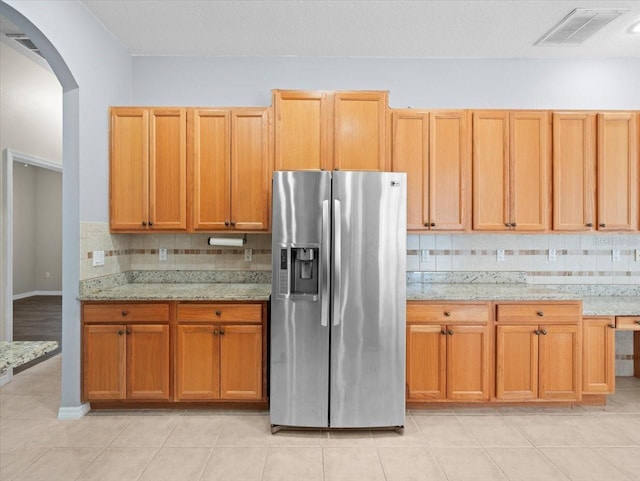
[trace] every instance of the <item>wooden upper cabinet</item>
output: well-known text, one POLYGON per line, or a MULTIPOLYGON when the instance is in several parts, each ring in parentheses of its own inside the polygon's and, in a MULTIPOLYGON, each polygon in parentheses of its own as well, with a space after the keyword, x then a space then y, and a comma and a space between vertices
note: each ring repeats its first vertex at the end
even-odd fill
POLYGON ((270 108, 239 108, 207 110, 197 109, 192 111, 193 140, 193 229, 197 231, 229 230, 248 231, 264 231, 269 229, 270 181, 272 170, 272 157, 270 153, 270 108))
POLYGON ((474 213, 473 228, 477 230, 504 230, 511 229, 529 231, 543 231, 548 228, 550 151, 549 150, 549 117, 547 112, 507 111, 474 112, 473 119, 473 177, 474 195, 473 199, 474 213))
POLYGON ((387 170, 386 137, 386 117, 388 98, 388 93, 384 91, 345 91, 334 93, 334 129, 333 133, 334 147, 333 169, 338 170, 358 170, 381 171, 387 170))
POLYGON ((463 230, 468 227, 469 216, 467 210, 470 203, 467 198, 470 193, 470 161, 468 143, 466 113, 462 111, 433 111, 395 110, 392 114, 392 172, 407 172, 407 230, 463 230))
POLYGON ((332 120, 333 96, 330 92, 322 91, 298 91, 272 90, 275 121, 274 147, 275 151, 275 170, 331 170, 333 165, 332 156, 333 151, 331 118, 332 120))
POLYGON ((110 228, 114 231, 182 230, 187 229, 187 206, 186 109, 111 108, 110 190, 110 228))
POLYGON ((553 229, 559 231, 581 231, 595 229, 596 219, 595 215, 596 143, 596 115, 589 113, 553 113, 553 229))
POLYGON ((597 182, 598 230, 638 230, 638 133, 636 123, 636 114, 630 112, 598 113, 597 130, 597 167, 598 177, 597 182))

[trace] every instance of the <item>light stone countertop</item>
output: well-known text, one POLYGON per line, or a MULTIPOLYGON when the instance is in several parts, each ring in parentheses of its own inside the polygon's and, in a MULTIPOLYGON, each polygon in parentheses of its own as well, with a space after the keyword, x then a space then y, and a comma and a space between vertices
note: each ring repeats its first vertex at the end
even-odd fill
POLYGON ((271 291, 271 284, 263 283, 131 283, 91 292, 87 292, 80 296, 79 301, 126 301, 148 300, 219 301, 268 301, 271 291))
POLYGON ((7 369, 20 366, 26 363, 57 349, 59 343, 55 341, 0 341, 0 374, 5 372, 7 369))

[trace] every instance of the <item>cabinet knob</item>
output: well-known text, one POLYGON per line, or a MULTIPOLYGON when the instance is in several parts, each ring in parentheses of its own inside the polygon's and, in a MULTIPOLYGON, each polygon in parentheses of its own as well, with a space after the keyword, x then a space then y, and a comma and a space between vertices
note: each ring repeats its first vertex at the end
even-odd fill
POLYGON ((229 221, 225 221, 224 224, 225 226, 229 226, 229 221))
POLYGON ((230 223, 232 227, 235 227, 236 223, 235 221, 231 221, 231 223, 230 223))
POLYGON ((126 316, 128 315, 128 311, 126 310, 122 310, 121 314, 122 316, 126 316))
POLYGON ((219 332, 218 329, 214 329, 213 331, 213 335, 216 335, 217 336, 219 332))
POLYGON ((221 336, 225 334, 225 331, 222 327, 220 330, 220 334, 221 336))
POLYGON ((124 333, 125 332, 121 329, 122 330, 118 330, 118 335, 123 335, 124 333))
POLYGON ((454 331, 450 329, 449 329, 447 333, 450 335, 454 335, 454 331))
POLYGON ((506 223, 504 224, 506 227, 510 227, 510 223, 506 223))
POLYGON ((635 323, 639 325, 640 325, 640 320, 636 320, 635 323))
POLYGON ((615 324, 609 324, 608 327, 612 329, 615 329, 616 325, 615 327, 615 324))
POLYGON ((605 223, 601 223, 600 225, 599 223, 599 227, 603 227, 602 228, 606 227, 606 224, 605 223))
POLYGON ((517 225, 517 223, 513 222, 514 223, 510 223, 510 227, 516 227, 517 225))
POLYGON ((425 227, 429 227, 430 225, 430 223, 429 222, 425 222, 424 225, 425 227))
POLYGON ((147 226, 147 224, 144 220, 142 223, 142 226, 147 226))
POLYGON ((442 329, 441 332, 442 335, 447 335, 447 331, 444 329, 442 329))
POLYGON ((548 331, 544 329, 541 330, 542 335, 547 335, 548 333, 548 331))
POLYGON ((544 312, 542 311, 537 311, 537 313, 536 313, 539 317, 543 317, 544 316, 544 312))
POLYGON ((590 222, 586 224, 586 227, 590 227, 589 228, 593 227, 593 223, 590 222))
POLYGON ((435 227, 436 225, 436 224, 432 222, 428 225, 431 227, 435 227))
POLYGON ((149 221, 149 226, 153 226, 153 222, 151 221, 149 221))
POLYGON ((127 335, 130 335, 132 331, 130 330, 132 329, 127 329, 126 332, 127 335))
POLYGON ((216 316, 220 316, 221 314, 221 310, 216 310, 215 313, 216 316))
POLYGON ((446 317, 450 317, 451 313, 449 311, 445 311, 444 314, 446 317))
POLYGON ((539 330, 535 330, 534 333, 536 335, 540 335, 541 333, 541 331, 539 330))

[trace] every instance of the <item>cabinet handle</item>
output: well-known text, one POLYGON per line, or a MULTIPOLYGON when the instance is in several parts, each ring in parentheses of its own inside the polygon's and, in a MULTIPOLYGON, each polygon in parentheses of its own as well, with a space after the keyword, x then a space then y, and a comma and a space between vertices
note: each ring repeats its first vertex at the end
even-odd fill
POLYGON ((125 332, 121 329, 119 330, 118 331, 118 335, 123 335, 124 333, 125 332))
POLYGON ((122 310, 121 314, 122 316, 126 316, 128 315, 128 311, 126 310, 122 310))
POLYGON ((144 220, 142 223, 142 226, 147 226, 147 224, 144 220))
POLYGON ((221 336, 225 334, 225 332, 223 328, 220 329, 220 334, 221 336))
POLYGON ((215 313, 216 316, 220 316, 221 314, 221 310, 216 310, 215 313))
POLYGON ((535 330, 534 333, 536 335, 540 335, 541 333, 541 331, 539 330, 535 330))
POLYGON ((130 335, 132 331, 130 330, 132 329, 127 329, 126 332, 127 335, 130 335))
POLYGON ((153 226, 153 222, 151 221, 149 221, 149 226, 153 226))
POLYGON ((449 311, 445 311, 444 314, 445 315, 443 316, 450 317, 451 313, 449 311))
POLYGON ((598 225, 603 228, 607 226, 606 225, 605 223, 602 223, 598 225))
POLYGON ((615 327, 615 324, 609 324, 608 327, 612 329, 615 329, 616 325, 615 327))
POLYGON ((449 329, 447 333, 450 335, 454 335, 454 331, 450 329, 449 329))
POLYGON ((213 331, 213 335, 217 336, 219 332, 218 329, 214 329, 213 331))
POLYGON ((537 313, 536 313, 539 317, 543 317, 544 316, 544 312, 542 311, 537 311, 537 313))
POLYGON ((548 334, 547 330, 543 329, 540 331, 542 335, 546 335, 548 334))
POLYGON ((589 228, 593 227, 593 223, 590 222, 586 224, 586 227, 590 227, 589 228))

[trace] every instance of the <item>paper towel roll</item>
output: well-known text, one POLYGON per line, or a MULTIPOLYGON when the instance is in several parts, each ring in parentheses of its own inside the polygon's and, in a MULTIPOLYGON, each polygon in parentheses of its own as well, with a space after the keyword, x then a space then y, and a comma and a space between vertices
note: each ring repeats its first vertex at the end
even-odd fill
POLYGON ((208 237, 208 245, 213 246, 234 246, 239 247, 244 244, 244 238, 231 238, 223 237, 225 238, 215 237, 208 237))

